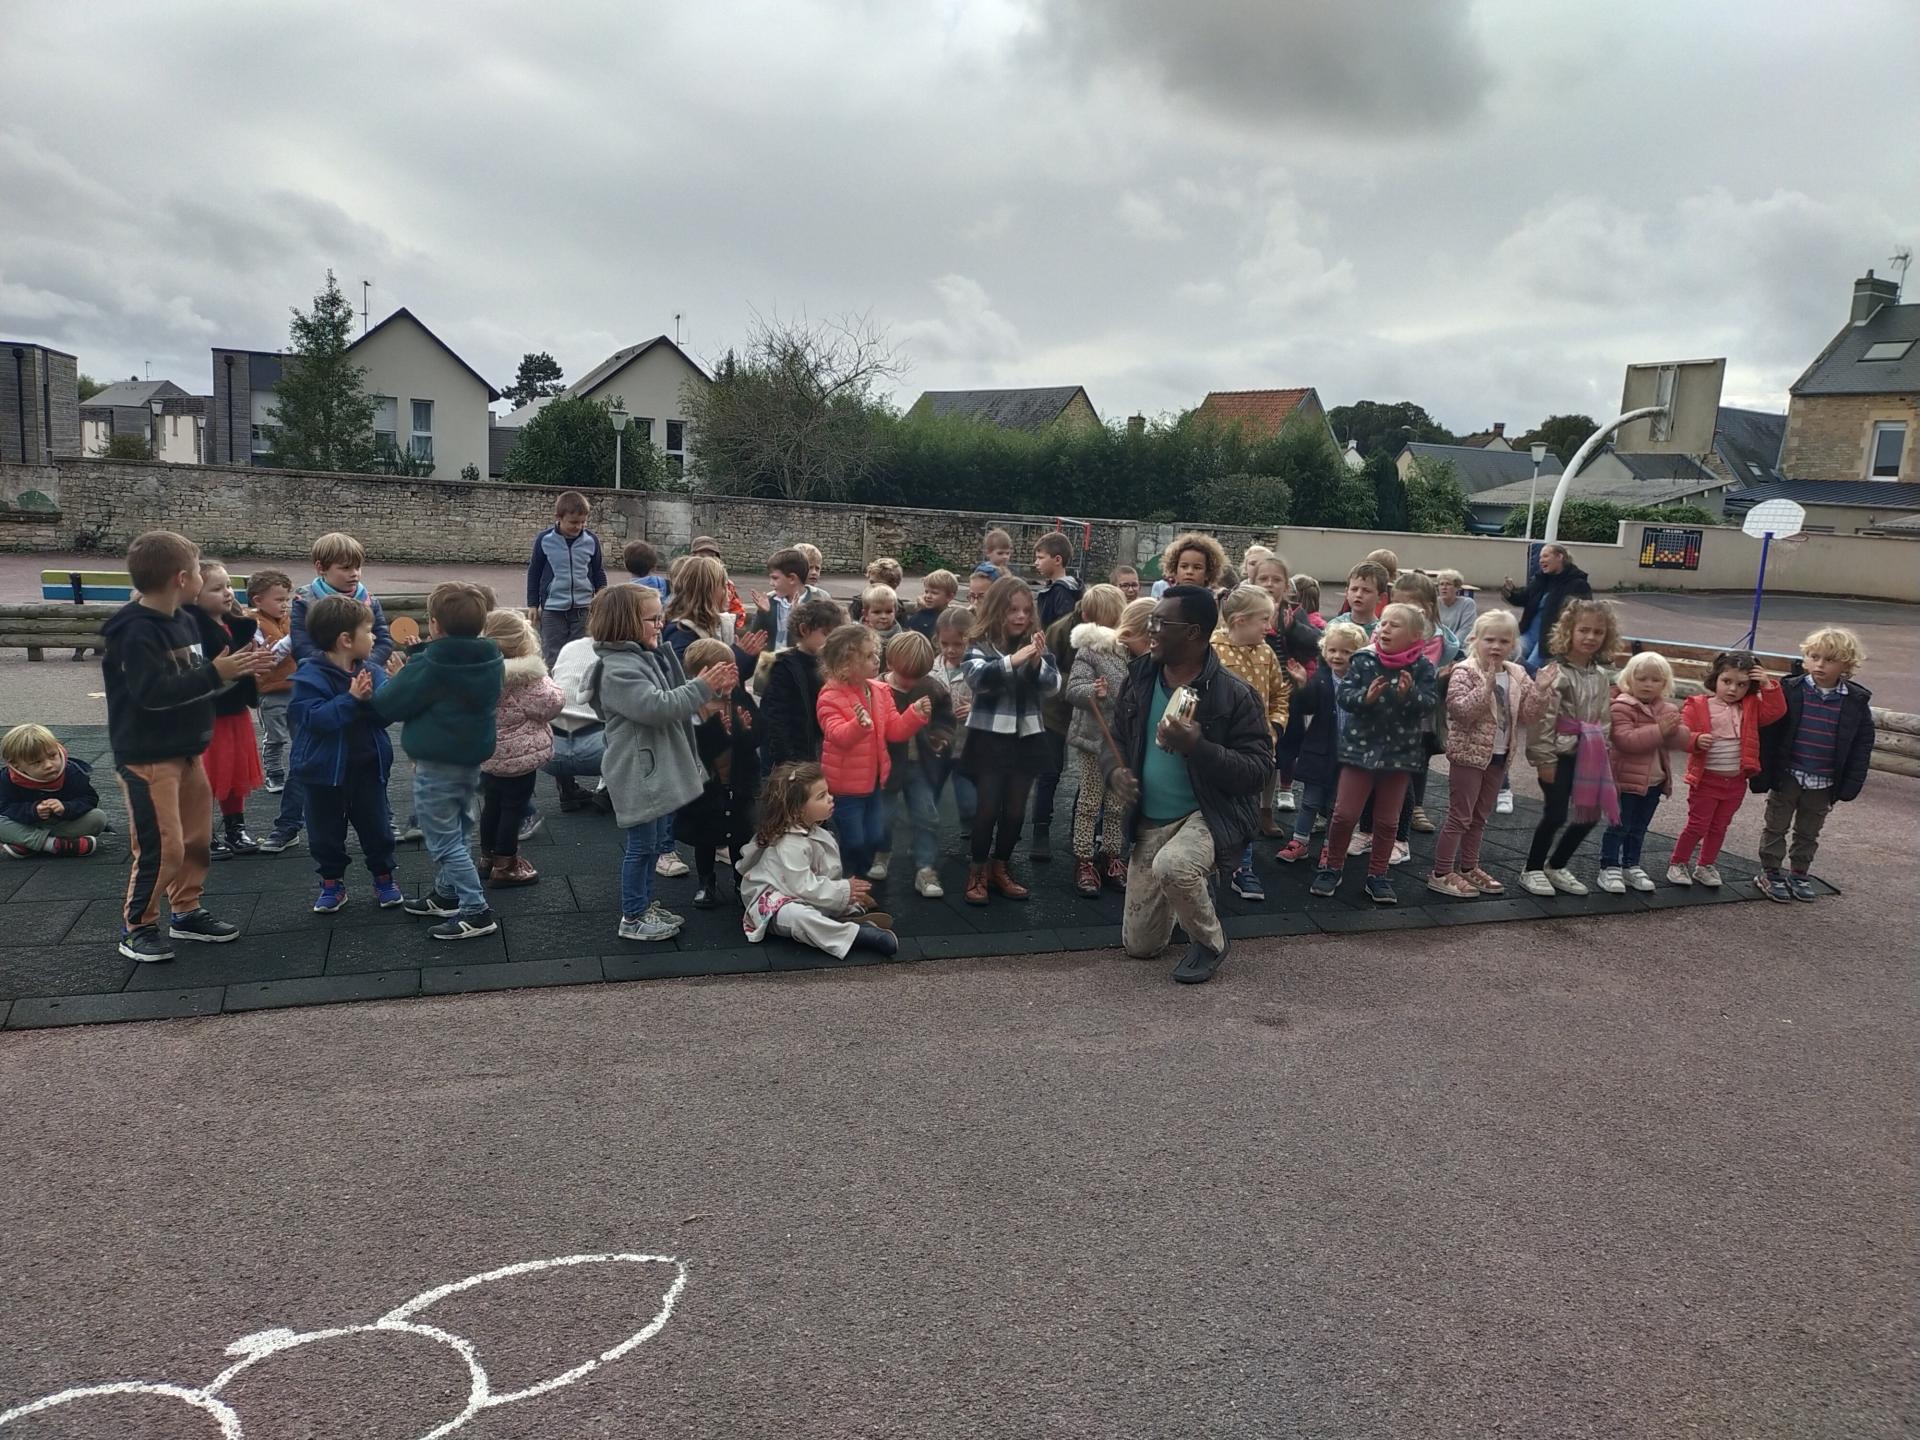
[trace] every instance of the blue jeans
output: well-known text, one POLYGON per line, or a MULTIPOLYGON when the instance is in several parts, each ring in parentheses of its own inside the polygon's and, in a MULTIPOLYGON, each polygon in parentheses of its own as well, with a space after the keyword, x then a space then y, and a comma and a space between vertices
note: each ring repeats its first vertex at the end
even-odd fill
POLYGON ((926 775, 915 766, 910 766, 910 772, 898 794, 898 813, 910 825, 912 854, 916 870, 935 867, 938 859, 936 793, 926 775))
POLYGON ((1333 786, 1302 781, 1302 792, 1297 809, 1293 833, 1293 839, 1302 843, 1310 843, 1314 825, 1317 818, 1330 811, 1333 798, 1333 786))
MULTIPOLYGON (((274 824, 274 831, 283 835, 298 835, 302 829, 305 815, 306 791, 305 783, 289 768, 286 774, 278 815, 274 824)), ((294 730, 289 726, 289 754, 294 730)))
POLYGON ((1640 865, 1643 842, 1662 797, 1660 789, 1656 787, 1643 794, 1619 793, 1620 822, 1604 830, 1601 848, 1601 864, 1603 868, 1630 868, 1640 865))
POLYGON ((463 915, 472 915, 487 911, 488 905, 467 840, 467 830, 474 820, 469 810, 479 782, 479 767, 415 760, 412 793, 415 816, 423 834, 424 845, 436 863, 435 893, 456 895, 463 915))
POLYGON ((876 792, 859 796, 836 796, 833 823, 840 844, 843 876, 850 878, 864 877, 881 845, 887 843, 887 810, 884 793, 876 792))
POLYGON ((622 918, 638 919, 651 905, 657 857, 673 848, 673 812, 626 828, 621 875, 622 918))

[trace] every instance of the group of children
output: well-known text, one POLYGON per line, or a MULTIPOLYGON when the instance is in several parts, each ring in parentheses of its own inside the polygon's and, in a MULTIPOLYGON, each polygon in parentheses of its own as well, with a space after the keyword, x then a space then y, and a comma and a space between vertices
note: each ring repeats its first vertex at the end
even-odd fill
MULTIPOLYGON (((820 552, 798 544, 768 558, 767 591, 743 600, 707 536, 660 576, 648 541, 624 547, 632 584, 609 584, 585 498, 569 491, 534 547, 526 610, 500 608, 485 587, 450 581, 431 592, 425 641, 397 649, 380 605, 359 580, 365 552, 344 533, 316 540, 307 586, 272 568, 251 575, 243 608, 224 568, 169 531, 140 536, 126 557, 137 597, 105 627, 109 729, 130 818, 133 859, 120 951, 136 961, 170 959, 175 941, 228 941, 238 932, 200 906, 209 861, 311 840, 321 915, 348 903, 346 831, 355 831, 377 903, 433 919, 433 938, 460 941, 496 930, 487 890, 538 882, 518 843, 530 832, 537 775, 555 772, 566 810, 588 803, 576 773, 599 774, 598 802, 623 830, 620 938, 664 942, 686 923, 654 896, 656 878, 687 873, 677 847, 693 850, 696 908, 721 905, 729 869, 749 940, 777 932, 833 952, 898 947, 875 893, 898 869, 921 897, 942 897, 939 801, 951 785, 967 851, 965 903, 1029 897, 1012 864, 1024 834, 1029 861, 1048 862, 1055 787, 1071 772, 1073 886, 1087 896, 1125 888, 1131 816, 1108 780, 1115 700, 1151 641, 1155 605, 1132 566, 1083 589, 1064 534, 1038 539, 1031 584, 1012 572, 1010 536, 991 529, 967 578, 936 569, 903 615, 899 562, 875 560, 851 616, 818 585, 820 552), (436 862, 431 889, 409 900, 393 877, 398 830, 388 804, 394 722, 413 769, 410 824, 436 862), (244 802, 261 785, 283 797, 264 841, 247 833, 244 802)), ((1236 571, 1212 536, 1181 534, 1161 557, 1162 582, 1209 587, 1220 600, 1214 654, 1256 696, 1273 734, 1276 766, 1260 811, 1282 864, 1313 859, 1312 896, 1336 894, 1346 856, 1365 853, 1367 895, 1393 904, 1387 869, 1408 857, 1410 830, 1439 830, 1428 889, 1459 900, 1502 892, 1479 852, 1514 758, 1534 766, 1546 802, 1519 882, 1530 895, 1585 894, 1569 863, 1588 833, 1605 821, 1598 885, 1610 892, 1654 887, 1640 854, 1656 808, 1680 771, 1690 790, 1687 822, 1665 874, 1670 884, 1718 886, 1717 851, 1748 788, 1768 792, 1760 888, 1774 900, 1813 899, 1808 870, 1830 805, 1859 794, 1873 737, 1857 639, 1825 628, 1804 641, 1805 673, 1781 685, 1743 651, 1716 658, 1704 693, 1676 706, 1671 666, 1651 652, 1610 671, 1620 635, 1606 602, 1573 600, 1561 610, 1537 674, 1517 663, 1515 618, 1504 608, 1479 612, 1457 573, 1402 573, 1389 551, 1352 568, 1341 614, 1322 619, 1317 585, 1261 546, 1236 571), (1450 806, 1436 826, 1422 808, 1433 756, 1447 757, 1450 806)), ((38 725, 5 736, 0 839, 8 854, 88 855, 105 827, 87 768, 38 725)), ((1220 867, 1243 899, 1264 899, 1251 844, 1220 867)))

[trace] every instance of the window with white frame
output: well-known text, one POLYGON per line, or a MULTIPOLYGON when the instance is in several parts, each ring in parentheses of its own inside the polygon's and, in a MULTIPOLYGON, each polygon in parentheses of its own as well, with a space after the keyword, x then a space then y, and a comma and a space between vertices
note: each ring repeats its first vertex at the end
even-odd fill
POLYGON ((669 473, 677 478, 684 474, 686 425, 684 421, 671 419, 666 422, 665 430, 666 440, 664 449, 669 473))
POLYGON ((1869 479, 1898 479, 1908 426, 1903 422, 1878 422, 1873 427, 1869 461, 1869 479))
POLYGON ((433 401, 414 399, 411 403, 411 428, 409 451, 413 458, 425 461, 433 460, 433 442, 432 435, 433 401))
POLYGON ((1903 359, 1916 343, 1912 340, 1876 342, 1868 346, 1861 356, 1862 361, 1873 362, 1889 362, 1903 359))
POLYGON ((374 410, 372 422, 376 454, 385 458, 398 453, 397 434, 398 399, 392 396, 373 396, 374 410))

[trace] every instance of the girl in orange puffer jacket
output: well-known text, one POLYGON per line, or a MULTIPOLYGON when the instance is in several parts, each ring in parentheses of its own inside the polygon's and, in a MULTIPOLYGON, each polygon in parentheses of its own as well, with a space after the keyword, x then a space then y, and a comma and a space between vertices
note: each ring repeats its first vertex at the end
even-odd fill
POLYGON ((822 765, 834 805, 833 821, 839 837, 843 874, 864 877, 888 835, 884 786, 891 770, 887 744, 905 742, 928 723, 932 701, 924 696, 903 712, 896 710, 889 686, 873 684, 879 670, 880 646, 874 631, 859 623, 837 627, 828 637, 820 655, 826 679, 815 707, 822 731, 822 765))
POLYGON ((1670 884, 1718 887, 1722 882, 1715 862, 1732 819, 1747 794, 1746 778, 1759 773, 1759 731, 1786 715, 1786 702, 1779 684, 1767 676, 1752 652, 1738 651, 1717 654, 1708 672, 1707 693, 1689 698, 1682 709, 1682 722, 1694 737, 1686 773, 1689 792, 1688 818, 1671 858, 1667 878, 1670 884), (1697 844, 1700 858, 1697 866, 1690 864, 1697 844))

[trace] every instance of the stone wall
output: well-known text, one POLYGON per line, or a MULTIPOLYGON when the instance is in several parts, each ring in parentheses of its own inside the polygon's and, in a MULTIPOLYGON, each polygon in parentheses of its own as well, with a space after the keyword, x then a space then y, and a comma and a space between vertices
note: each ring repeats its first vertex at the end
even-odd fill
POLYGON ((1898 481, 1908 483, 1920 481, 1920 397, 1905 395, 1818 395, 1794 397, 1790 408, 1780 461, 1781 473, 1799 478, 1835 480, 1868 480, 1869 453, 1875 421, 1904 423, 1907 428, 1898 481))

